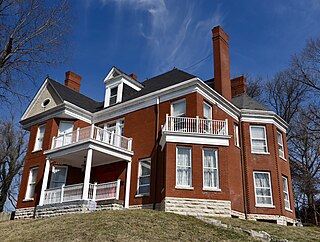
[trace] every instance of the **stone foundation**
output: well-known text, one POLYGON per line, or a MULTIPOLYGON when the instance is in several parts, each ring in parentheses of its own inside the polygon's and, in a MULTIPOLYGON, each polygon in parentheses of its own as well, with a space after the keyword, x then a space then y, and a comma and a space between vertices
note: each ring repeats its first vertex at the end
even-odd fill
POLYGON ((267 221, 269 220, 270 222, 273 221, 277 224, 279 225, 283 225, 287 226, 289 222, 290 223, 294 225, 295 224, 295 220, 284 216, 278 215, 274 215, 256 214, 248 214, 247 216, 248 220, 259 221, 259 220, 263 220, 267 221))
POLYGON ((35 207, 31 207, 27 208, 24 208, 16 209, 14 219, 29 219, 34 218, 35 214, 35 207))
POLYGON ((233 210, 231 212, 231 216, 237 218, 241 219, 245 219, 245 214, 241 212, 233 210))
POLYGON ((141 204, 137 205, 132 205, 128 207, 131 209, 151 209, 152 211, 153 207, 153 204, 141 204))
POLYGON ((231 217, 231 201, 221 200, 197 199, 185 198, 181 198, 165 197, 162 202, 160 202, 164 205, 160 204, 160 208, 164 208, 163 211, 177 213, 177 214, 197 216, 218 216, 231 217))

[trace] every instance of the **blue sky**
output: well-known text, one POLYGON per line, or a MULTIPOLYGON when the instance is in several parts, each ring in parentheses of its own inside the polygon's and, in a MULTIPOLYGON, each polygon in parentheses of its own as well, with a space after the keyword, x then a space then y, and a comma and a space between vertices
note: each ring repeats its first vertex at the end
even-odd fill
POLYGON ((81 92, 99 101, 103 100, 104 90, 103 79, 114 64, 128 74, 135 73, 141 81, 177 67, 198 76, 204 80, 213 77, 213 64, 212 49, 211 28, 220 24, 229 35, 231 66, 231 76, 246 74, 267 78, 288 65, 292 55, 302 49, 307 39, 311 38, 320 37, 320 1, 316 0, 259 1, 253 0, 244 1, 232 0, 199 0, 195 1, 181 0, 75 0, 71 2, 74 14, 74 20, 69 38, 71 55, 66 64, 45 71, 44 76, 39 76, 39 87, 47 73, 56 80, 63 82, 67 69, 82 75, 81 92), (205 58, 207 59, 194 66, 194 64, 205 58))

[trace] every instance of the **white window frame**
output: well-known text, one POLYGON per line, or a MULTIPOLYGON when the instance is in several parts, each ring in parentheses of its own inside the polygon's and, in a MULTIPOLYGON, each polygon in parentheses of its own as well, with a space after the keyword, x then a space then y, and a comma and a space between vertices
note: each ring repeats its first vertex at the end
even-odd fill
POLYGON ((37 181, 37 178, 39 174, 39 168, 37 167, 32 167, 34 168, 30 168, 28 180, 27 187, 25 195, 25 199, 23 200, 27 201, 30 200, 34 200, 34 194, 37 181), (32 174, 36 169, 37 171, 37 176, 35 178, 35 182, 31 182, 31 178, 32 174), (33 194, 30 194, 30 186, 34 186, 34 190, 33 194))
POLYGON ((212 120, 212 107, 208 102, 204 101, 203 104, 203 118, 206 119, 212 120), (205 117, 204 114, 205 106, 209 107, 210 111, 209 114, 210 112, 210 117, 205 117))
POLYGON ((116 104, 122 101, 123 89, 123 84, 124 86, 123 82, 118 82, 116 83, 111 85, 107 87, 106 88, 105 103, 105 107, 111 106, 110 105, 111 89, 116 88, 117 88, 117 96, 116 101, 115 105, 116 104))
POLYGON ((44 138, 45 134, 46 124, 41 124, 43 125, 39 125, 37 129, 37 133, 34 147, 33 151, 40 151, 42 150, 44 138), (43 135, 41 142, 41 145, 39 140, 40 138, 40 129, 43 127, 44 128, 43 135))
POLYGON ((151 158, 146 158, 144 159, 140 159, 139 161, 138 170, 138 174, 137 191, 137 195, 140 196, 148 196, 150 194, 151 184, 151 158), (146 162, 146 161, 150 163, 150 174, 148 175, 144 175, 144 177, 150 176, 149 177, 149 184, 144 184, 143 186, 147 186, 148 185, 149 187, 149 192, 147 193, 141 193, 139 192, 140 188, 140 177, 143 177, 141 173, 142 173, 142 167, 141 162, 146 162))
POLYGON ((218 149, 216 148, 203 148, 202 151, 202 155, 203 173, 203 190, 216 191, 221 191, 220 187, 219 176, 219 170, 218 153, 218 149), (216 180, 217 178, 217 185, 218 186, 214 187, 205 186, 205 182, 204 173, 205 169, 208 169, 217 170, 217 175, 216 180), (209 167, 205 167, 204 157, 204 151, 207 150, 214 150, 215 159, 216 163, 216 168, 209 167))
POLYGON ((52 186, 53 180, 53 174, 55 170, 55 169, 59 168, 63 168, 66 169, 65 175, 63 183, 65 185, 66 183, 68 170, 68 166, 56 165, 55 164, 52 168, 50 183, 49 187, 52 188, 57 188, 59 187, 54 187, 52 186))
POLYGON ((186 106, 186 99, 184 98, 182 99, 180 99, 171 103, 171 116, 173 116, 173 108, 174 104, 177 104, 183 102, 185 103, 185 112, 177 115, 174 117, 185 117, 186 115, 186 109, 187 111, 186 106))
POLYGON ((239 125, 235 123, 234 124, 234 143, 236 147, 240 147, 240 143, 239 130, 239 125))
POLYGON ((270 172, 262 171, 254 171, 253 174, 254 185, 255 201, 255 206, 258 207, 262 207, 273 208, 275 207, 273 201, 272 185, 271 176, 270 172), (257 196, 256 189, 259 189, 257 188, 262 188, 264 189, 269 188, 270 190, 270 196, 264 196, 258 195, 261 197, 270 197, 271 199, 271 204, 262 204, 257 202, 257 196), (256 185, 255 178, 255 174, 256 174, 259 173, 268 174, 269 180, 269 187, 257 187, 256 185))
POLYGON ((286 176, 282 175, 282 181, 283 189, 284 201, 285 209, 289 211, 291 211, 290 200, 289 192, 288 183, 288 178, 286 176), (286 199, 286 193, 288 199, 286 199), (286 206, 287 203, 290 206, 286 206))
POLYGON ((193 184, 192 177, 192 147, 186 146, 177 146, 176 149, 176 187, 174 188, 183 189, 193 189, 192 184, 193 184), (187 149, 189 150, 190 160, 190 166, 185 166, 189 168, 190 168, 190 184, 188 185, 184 185, 178 184, 178 153, 178 149, 187 149))
POLYGON ((250 125, 250 137, 251 149, 251 153, 256 154, 270 154, 268 150, 268 144, 266 131, 266 127, 261 125, 250 125), (254 151, 253 146, 252 140, 264 140, 265 142, 266 151, 262 152, 254 151), (263 128, 264 132, 264 139, 257 138, 253 138, 252 135, 252 128, 263 128))
POLYGON ((283 159, 285 159, 284 148, 283 140, 283 136, 281 132, 277 130, 277 137, 278 145, 279 157, 283 159), (279 139, 280 136, 280 141, 279 139))

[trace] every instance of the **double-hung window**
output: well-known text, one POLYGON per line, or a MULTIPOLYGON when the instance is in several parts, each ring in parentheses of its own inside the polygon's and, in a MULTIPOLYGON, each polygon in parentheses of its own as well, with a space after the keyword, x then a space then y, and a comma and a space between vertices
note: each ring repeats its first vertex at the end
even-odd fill
POLYGON ((239 128, 238 124, 234 124, 234 142, 235 146, 240 147, 239 132, 239 128))
POLYGON ((179 187, 191 187, 192 185, 192 171, 191 167, 192 163, 191 156, 191 148, 189 147, 177 147, 176 162, 176 186, 179 187))
POLYGON ((266 130, 264 126, 252 126, 254 125, 250 126, 251 144, 251 152, 254 153, 268 153, 267 140, 266 134, 266 130))
POLYGON ((284 159, 285 158, 284 155, 284 150, 283 141, 283 137, 281 132, 277 131, 278 147, 279 152, 279 156, 284 159))
POLYGON ((173 131, 178 131, 185 130, 187 127, 186 118, 185 120, 186 112, 186 103, 185 99, 183 99, 172 103, 171 108, 171 116, 172 116, 170 124, 170 130, 173 131))
POLYGON ((42 149, 43 142, 45 131, 45 124, 40 126, 39 125, 37 132, 36 140, 35 142, 34 151, 37 151, 42 149))
POLYGON ((28 184, 26 194, 25 200, 32 199, 34 198, 34 195, 36 183, 38 172, 38 167, 34 167, 36 168, 31 168, 30 171, 28 180, 28 184))
POLYGON ((208 148, 204 148, 203 151, 203 185, 204 189, 219 189, 219 181, 218 168, 217 149, 208 148))
POLYGON ((110 91, 109 105, 113 105, 113 104, 117 103, 118 87, 118 86, 111 88, 110 91))
POLYGON ((273 206, 272 192, 271 181, 270 172, 261 172, 256 171, 253 173, 254 177, 254 186, 255 190, 256 206, 266 207, 270 206, 269 207, 273 206))
POLYGON ((138 194, 144 195, 148 195, 150 192, 150 182, 151 164, 151 160, 149 157, 148 159, 144 159, 139 161, 139 168, 138 175, 139 173, 138 182, 138 194))
POLYGON ((50 184, 50 188, 62 187, 66 182, 67 171, 67 167, 65 166, 54 166, 52 170, 52 172, 50 184))
POLYGON ((210 105, 206 102, 204 102, 203 105, 203 116, 204 120, 203 127, 205 133, 212 133, 212 109, 211 105, 210 105))
POLYGON ((282 177, 282 183, 283 187, 284 199, 285 209, 291 210, 290 209, 290 202, 289 197, 288 182, 287 177, 283 176, 282 177))

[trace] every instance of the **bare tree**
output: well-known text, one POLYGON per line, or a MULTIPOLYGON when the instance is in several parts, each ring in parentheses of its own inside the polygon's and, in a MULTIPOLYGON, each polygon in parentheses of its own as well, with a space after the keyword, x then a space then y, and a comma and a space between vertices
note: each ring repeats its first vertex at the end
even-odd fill
POLYGON ((29 84, 35 80, 35 70, 39 70, 45 66, 61 63, 64 59, 64 53, 65 37, 69 27, 69 14, 67 0, 48 1, 44 0, 0 0, 0 101, 8 101, 11 96, 19 97, 29 95, 22 91, 21 85, 26 82, 29 84))
POLYGON ((245 75, 247 81, 246 86, 246 91, 247 95, 257 100, 258 101, 262 101, 263 92, 264 84, 263 86, 263 81, 262 77, 252 78, 253 77, 247 74, 248 75, 245 75))
POLYGON ((15 206, 16 201, 17 189, 17 184, 19 184, 19 177, 23 167, 25 158, 25 152, 27 147, 25 138, 26 132, 19 127, 15 126, 13 117, 11 120, 4 121, 0 121, 0 212, 3 211, 4 206, 7 199, 15 206))

